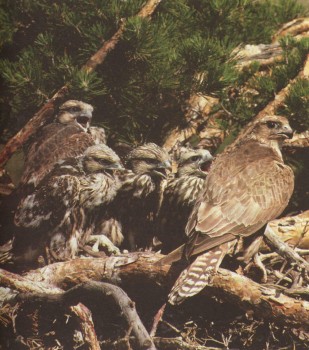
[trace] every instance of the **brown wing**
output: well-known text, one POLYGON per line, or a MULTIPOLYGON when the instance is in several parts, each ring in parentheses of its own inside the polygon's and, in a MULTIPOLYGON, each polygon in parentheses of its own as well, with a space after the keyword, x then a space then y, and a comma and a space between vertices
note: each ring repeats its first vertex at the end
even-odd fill
MULTIPOLYGON (((292 170, 286 166, 273 150, 269 148, 254 142, 248 142, 248 144, 227 154, 223 154, 214 165, 207 178, 204 192, 198 204, 195 206, 187 226, 187 234, 193 238, 196 231, 206 236, 205 241, 211 238, 219 238, 227 234, 234 236, 247 236, 256 231, 268 222, 280 215, 287 205, 294 189, 294 176, 292 170)), ((203 242, 201 238, 199 243, 192 251, 199 249, 203 242)))
POLYGON ((232 240, 239 236, 246 236, 252 234, 262 227, 269 221, 280 215, 287 205, 294 189, 294 176, 292 171, 271 148, 264 146, 254 141, 250 141, 219 156, 213 164, 206 180, 204 190, 194 207, 187 224, 186 231, 189 238, 187 243, 162 259, 161 263, 170 263, 181 258, 184 249, 187 258, 232 240))
POLYGON ((24 172, 21 181, 21 185, 32 185, 36 187, 43 178, 52 168, 55 163, 66 158, 82 155, 86 148, 94 144, 93 140, 91 135, 84 132, 77 126, 73 125, 64 125, 55 123, 47 126, 43 129, 38 137, 30 147, 26 155, 24 172))

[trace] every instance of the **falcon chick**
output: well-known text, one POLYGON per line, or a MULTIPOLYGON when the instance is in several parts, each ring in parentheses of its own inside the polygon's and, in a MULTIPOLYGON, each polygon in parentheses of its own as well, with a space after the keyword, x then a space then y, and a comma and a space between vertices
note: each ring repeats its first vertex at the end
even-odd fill
POLYGON ((163 193, 163 197, 156 220, 156 233, 159 239, 163 243, 162 250, 163 254, 167 253, 174 249, 186 241, 185 229, 189 216, 196 201, 202 190, 208 173, 206 169, 208 169, 213 158, 209 151, 204 149, 194 149, 181 147, 176 157, 177 171, 174 178, 168 180, 163 193))
POLYGON ((261 228, 269 221, 278 217, 286 207, 294 189, 294 177, 292 169, 284 163, 281 152, 280 147, 284 140, 292 137, 293 132, 286 118, 279 116, 266 116, 255 121, 249 125, 245 132, 220 154, 213 163, 206 180, 203 193, 195 205, 189 219, 186 229, 188 240, 186 244, 172 252, 162 259, 160 263, 170 263, 183 257, 192 263, 180 274, 169 295, 169 303, 174 304, 179 304, 185 299, 198 293, 209 283, 211 277, 217 270, 225 254, 230 251, 239 238, 249 236, 261 228))
POLYGON ((42 251, 44 246, 48 245, 50 240, 55 244, 65 242, 61 258, 75 257, 80 242, 84 240, 88 229, 91 224, 92 212, 100 206, 110 203, 115 196, 120 186, 120 182, 114 171, 122 168, 119 157, 106 145, 101 144, 88 147, 83 155, 75 158, 71 158, 57 163, 51 171, 38 186, 33 193, 21 200, 15 215, 15 224, 19 229, 13 243, 13 253, 17 261, 34 261, 42 251))
MULTIPOLYGON (((81 156, 88 146, 100 143, 105 143, 105 134, 104 129, 90 126, 92 118, 93 107, 89 104, 75 100, 68 100, 60 106, 54 122, 42 127, 32 138, 27 150, 25 150, 25 162, 24 169, 20 184, 21 186, 26 187, 35 188, 49 171, 53 168, 54 164, 61 160, 71 157, 81 156)), ((27 190, 27 194, 31 191, 27 190)))
POLYGON ((144 248, 149 246, 154 236, 153 227, 154 214, 157 212, 160 199, 161 189, 161 183, 166 180, 167 173, 171 168, 171 162, 168 154, 164 149, 153 143, 147 143, 133 149, 128 155, 126 159, 126 165, 129 171, 119 176, 122 184, 112 205, 111 219, 102 223, 104 233, 116 244, 123 241, 123 247, 132 250, 139 248, 144 248))

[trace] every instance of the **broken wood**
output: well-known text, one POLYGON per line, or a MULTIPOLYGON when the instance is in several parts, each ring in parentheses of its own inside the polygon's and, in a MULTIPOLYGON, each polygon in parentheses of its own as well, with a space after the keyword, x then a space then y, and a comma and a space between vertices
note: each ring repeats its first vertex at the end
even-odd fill
POLYGON ((73 313, 77 316, 80 321, 80 327, 82 330, 83 335, 83 339, 87 347, 87 349, 92 350, 99 350, 101 349, 96 335, 92 318, 90 310, 84 305, 81 303, 79 303, 75 306, 71 306, 71 309, 73 313))
MULTIPOLYGON (((145 286, 148 285, 147 292, 147 299, 154 300, 159 297, 155 292, 160 292, 161 298, 165 299, 172 284, 177 277, 169 273, 170 265, 157 266, 153 264, 163 256, 153 253, 140 253, 135 255, 129 254, 125 257, 120 257, 76 259, 72 261, 57 263, 27 273, 23 277, 30 284, 37 283, 43 286, 50 285, 57 288, 67 289, 77 284, 91 280, 98 281, 108 281, 119 284, 124 290, 134 281, 134 296, 131 289, 131 297, 136 297, 139 292, 145 293, 145 286), (112 273, 109 266, 113 266, 112 273)), ((211 286, 204 289, 203 293, 210 294, 226 301, 236 303, 243 311, 252 313, 258 318, 266 319, 290 327, 299 327, 309 332, 309 302, 294 299, 285 295, 278 295, 278 291, 274 288, 269 288, 253 281, 246 277, 224 269, 219 269, 219 273, 214 277, 211 286)), ((6 279, 1 279, 1 285, 7 288, 6 279)), ((8 286, 13 287, 11 282, 8 286)))

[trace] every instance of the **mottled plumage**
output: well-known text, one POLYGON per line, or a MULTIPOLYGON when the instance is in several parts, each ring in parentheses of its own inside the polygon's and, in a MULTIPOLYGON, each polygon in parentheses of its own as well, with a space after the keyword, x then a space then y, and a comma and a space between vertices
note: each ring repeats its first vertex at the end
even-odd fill
POLYGON ((114 171, 121 168, 120 159, 107 145, 94 145, 85 150, 84 155, 57 163, 51 171, 38 186, 33 193, 25 197, 20 203, 15 214, 15 224, 19 229, 19 233, 14 239, 13 252, 18 259, 35 259, 37 255, 42 253, 42 242, 45 247, 50 239, 53 246, 56 241, 65 243, 61 254, 61 258, 73 257, 77 254, 78 244, 84 240, 91 223, 93 211, 100 206, 110 203, 115 196, 120 186, 119 178, 114 175, 114 171), (33 250, 28 256, 29 250, 33 250))
POLYGON ((122 241, 122 235, 124 238, 123 247, 133 250, 149 246, 153 237, 153 221, 154 215, 158 208, 160 197, 160 188, 162 181, 166 179, 167 171, 171 166, 169 156, 165 150, 153 143, 147 143, 134 149, 128 154, 126 164, 129 171, 120 176, 122 185, 113 203, 111 210, 111 220, 100 225, 104 234, 105 234, 116 244, 122 241))
POLYGON ((177 172, 175 178, 169 179, 163 193, 163 198, 156 220, 156 233, 159 239, 162 243, 162 252, 167 253, 174 249, 185 242, 187 237, 185 233, 185 228, 194 204, 202 190, 206 179, 207 174, 207 170, 213 158, 208 150, 200 149, 194 149, 182 147, 178 153, 176 158, 177 168, 177 172))
POLYGON ((238 238, 251 235, 267 223, 280 215, 287 205, 292 194, 294 186, 294 176, 291 168, 284 164, 280 148, 281 143, 286 139, 292 136, 292 131, 286 118, 278 116, 267 116, 257 120, 249 126, 245 133, 222 153, 217 158, 212 165, 206 181, 203 194, 195 205, 186 228, 189 239, 185 246, 179 248, 162 259, 161 263, 176 261, 182 256, 188 259, 198 254, 198 258, 182 272, 171 291, 169 297, 170 304, 178 304, 188 297, 196 294, 207 285, 211 277, 216 271, 225 253, 236 243, 238 238))
POLYGON ((90 105, 81 101, 73 100, 69 100, 61 105, 53 123, 47 125, 41 128, 32 138, 27 149, 25 151, 25 162, 24 169, 20 184, 24 189, 23 193, 28 193, 37 186, 47 173, 53 168, 54 164, 61 160, 71 157, 76 157, 82 155, 87 148, 92 145, 101 143, 105 143, 105 134, 104 129, 95 127, 90 127, 90 123, 92 118, 93 107, 90 105))

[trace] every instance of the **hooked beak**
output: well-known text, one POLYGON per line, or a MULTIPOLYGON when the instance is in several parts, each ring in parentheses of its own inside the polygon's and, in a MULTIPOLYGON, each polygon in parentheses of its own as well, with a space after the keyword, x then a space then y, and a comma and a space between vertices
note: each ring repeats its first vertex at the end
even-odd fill
POLYGON ((213 160, 214 159, 212 155, 211 155, 209 151, 207 154, 203 155, 203 156, 199 163, 200 167, 200 169, 204 172, 208 173, 209 170, 213 160))
POLYGON ((76 118, 76 120, 77 124, 85 131, 87 131, 90 126, 91 116, 87 115, 81 115, 76 118))
POLYGON ((282 131, 277 134, 281 138, 285 139, 289 139, 293 138, 293 131, 291 127, 289 126, 284 126, 282 131))
POLYGON ((154 173, 158 175, 163 178, 166 178, 169 171, 170 172, 172 170, 172 166, 169 160, 166 161, 161 163, 156 166, 157 167, 153 170, 153 174, 154 173))
POLYGON ((117 170, 125 170, 125 169, 121 163, 114 163, 112 164, 111 164, 105 167, 107 168, 104 169, 117 170))

